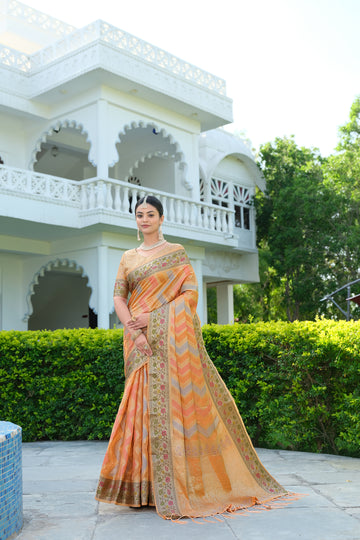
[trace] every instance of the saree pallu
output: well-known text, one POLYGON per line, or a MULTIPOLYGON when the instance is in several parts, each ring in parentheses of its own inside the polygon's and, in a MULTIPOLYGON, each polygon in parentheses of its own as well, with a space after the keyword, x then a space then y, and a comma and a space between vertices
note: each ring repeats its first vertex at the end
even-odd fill
POLYGON ((120 293, 126 297, 129 289, 131 294, 128 305, 133 316, 145 311, 151 313, 146 335, 153 352, 151 358, 141 355, 125 330, 124 337, 125 391, 113 429, 101 472, 96 498, 101 501, 134 506, 155 505, 157 511, 163 518, 200 517, 238 510, 288 495, 287 491, 271 476, 261 463, 251 442, 234 401, 208 355, 203 342, 200 324, 196 311, 197 299, 197 285, 194 271, 182 246, 171 244, 153 258, 141 258, 132 250, 124 254, 117 281, 120 293))

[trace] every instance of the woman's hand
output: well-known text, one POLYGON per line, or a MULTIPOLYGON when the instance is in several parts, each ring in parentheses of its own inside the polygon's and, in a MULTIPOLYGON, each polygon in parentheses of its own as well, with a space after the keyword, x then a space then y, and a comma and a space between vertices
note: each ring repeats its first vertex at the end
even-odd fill
POLYGON ((134 316, 129 320, 127 321, 126 325, 129 329, 131 331, 139 330, 148 326, 150 314, 148 313, 143 313, 135 317, 134 316))
POLYGON ((134 342, 136 347, 138 348, 141 353, 148 356, 152 356, 152 351, 150 346, 144 334, 142 332, 135 340, 134 342))

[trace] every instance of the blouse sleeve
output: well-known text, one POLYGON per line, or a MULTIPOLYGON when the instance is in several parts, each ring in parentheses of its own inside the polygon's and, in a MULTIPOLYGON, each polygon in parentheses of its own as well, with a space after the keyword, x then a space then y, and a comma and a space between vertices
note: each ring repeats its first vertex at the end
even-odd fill
POLYGON ((119 296, 125 298, 129 297, 128 296, 129 288, 127 279, 125 271, 125 261, 124 254, 123 256, 120 263, 117 274, 114 289, 114 297, 119 296))

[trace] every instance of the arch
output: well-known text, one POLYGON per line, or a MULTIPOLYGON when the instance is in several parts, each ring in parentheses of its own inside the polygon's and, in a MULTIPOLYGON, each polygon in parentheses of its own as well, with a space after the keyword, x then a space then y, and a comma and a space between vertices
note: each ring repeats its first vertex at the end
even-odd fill
POLYGON ((230 156, 234 156, 240 159, 246 166, 255 184, 264 192, 266 188, 265 179, 256 164, 251 151, 244 141, 221 129, 217 129, 206 132, 200 136, 199 145, 200 146, 199 153, 200 168, 203 172, 205 182, 209 182, 216 168, 223 159, 230 156))
MULTIPOLYGON (((146 160, 155 157, 170 160, 178 164, 178 168, 180 172, 182 183, 188 191, 194 189, 191 183, 187 178, 186 173, 188 169, 184 154, 179 144, 170 132, 169 134, 166 129, 161 127, 154 122, 135 121, 128 124, 126 124, 118 134, 115 145, 119 145, 126 140, 127 136, 136 129, 145 129, 150 128, 153 134, 160 137, 163 141, 167 139, 169 145, 174 147, 174 151, 170 152, 167 150, 156 149, 146 150, 139 156, 136 159, 129 167, 125 178, 127 182, 129 177, 134 176, 134 171, 146 160)), ((110 165, 110 167, 114 167, 117 161, 113 161, 110 165)))
POLYGON ((47 138, 59 132, 61 128, 71 128, 79 130, 81 135, 86 135, 86 142, 90 143, 90 147, 88 156, 89 162, 95 167, 97 166, 96 162, 92 159, 90 159, 91 152, 92 142, 89 138, 88 133, 84 128, 82 123, 80 123, 75 120, 64 119, 66 120, 57 121, 50 126, 47 130, 43 132, 36 142, 30 158, 29 169, 33 170, 34 166, 37 161, 36 156, 41 150, 41 145, 47 141, 47 138))
POLYGON ((35 273, 31 282, 29 285, 28 290, 26 297, 27 311, 23 317, 23 321, 27 322, 33 313, 33 308, 31 298, 35 293, 35 286, 39 284, 39 278, 44 276, 45 272, 49 272, 52 270, 62 267, 66 267, 70 269, 74 269, 75 272, 79 273, 82 277, 87 278, 88 282, 87 286, 91 289, 91 292, 89 300, 89 306, 96 312, 93 305, 92 306, 93 289, 90 284, 90 280, 89 276, 85 271, 83 267, 79 265, 76 261, 65 258, 66 259, 57 259, 50 261, 44 265, 35 273))

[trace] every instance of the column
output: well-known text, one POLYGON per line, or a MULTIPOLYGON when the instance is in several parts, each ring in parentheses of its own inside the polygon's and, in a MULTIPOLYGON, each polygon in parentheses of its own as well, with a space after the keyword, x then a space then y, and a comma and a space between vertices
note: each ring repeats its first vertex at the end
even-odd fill
POLYGON ((108 250, 107 246, 97 246, 98 268, 98 292, 97 290, 98 298, 98 327, 100 328, 109 329, 109 320, 108 297, 108 250))
POLYGON ((234 312, 233 289, 233 285, 226 283, 221 283, 216 285, 217 299, 217 320, 218 324, 233 324, 234 320, 234 312))
POLYGON ((98 178, 107 179, 108 177, 108 138, 107 119, 108 105, 107 101, 103 99, 99 99, 97 103, 97 129, 96 152, 97 174, 98 178))

